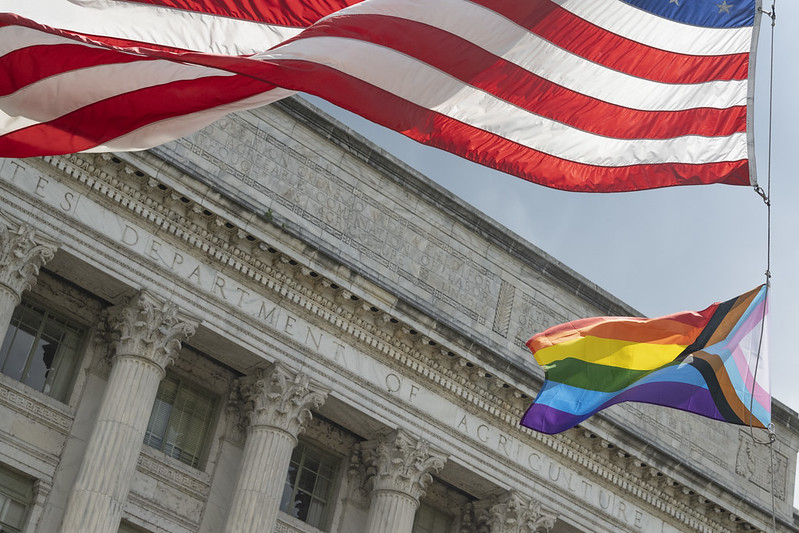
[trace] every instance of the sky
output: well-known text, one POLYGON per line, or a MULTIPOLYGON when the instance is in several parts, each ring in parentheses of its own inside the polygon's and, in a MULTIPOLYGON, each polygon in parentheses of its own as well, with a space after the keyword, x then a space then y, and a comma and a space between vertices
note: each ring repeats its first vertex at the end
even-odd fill
MULTIPOLYGON (((600 194, 563 192, 539 186, 414 142, 316 98, 307 99, 419 171, 650 318, 685 310, 700 310, 717 301, 727 300, 764 283, 767 267, 771 273, 769 353, 773 396, 795 411, 799 411, 799 361, 793 339, 799 312, 799 185, 791 159, 798 148, 796 126, 799 122, 799 58, 799 1, 783 0, 777 2, 773 56, 771 19, 763 17, 756 61, 754 134, 758 183, 766 190, 770 175, 771 223, 770 255, 768 251, 768 208, 751 187, 720 185, 690 186, 626 193, 600 194), (769 88, 773 89, 773 112, 769 113, 769 88), (768 147, 770 115, 772 144, 770 160, 768 147), (773 57, 773 79, 770 72, 773 57)), ((795 493, 794 506, 799 508, 799 494, 795 493)), ((771 9, 771 0, 766 0, 764 8, 771 9)))

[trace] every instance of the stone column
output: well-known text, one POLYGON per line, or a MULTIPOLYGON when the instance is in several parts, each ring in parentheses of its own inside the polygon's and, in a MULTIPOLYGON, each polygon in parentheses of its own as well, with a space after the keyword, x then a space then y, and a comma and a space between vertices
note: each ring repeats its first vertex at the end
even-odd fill
POLYGON ((554 527, 557 517, 554 512, 546 509, 538 502, 525 497, 514 491, 509 491, 500 496, 487 500, 478 501, 473 504, 475 519, 477 526, 477 533, 547 533, 554 527))
POLYGON ((197 325, 195 321, 181 314, 175 305, 159 301, 152 295, 140 293, 126 303, 108 310, 106 322, 112 338, 112 347, 115 353, 108 382, 77 478, 69 498, 61 529, 62 533, 111 532, 117 531, 126 499, 132 482, 146 429, 159 384, 165 374, 165 369, 180 350, 182 340, 192 335, 197 325))
POLYGON ((0 342, 4 339, 8 329, 14 309, 20 303, 22 292, 31 288, 35 283, 40 267, 53 258, 58 245, 49 239, 37 234, 36 230, 28 224, 21 224, 0 216, 0 342))
POLYGON ((275 525, 292 452, 297 443, 297 437, 311 417, 311 410, 321 406, 328 393, 317 388, 311 389, 309 377, 304 374, 293 374, 277 362, 264 370, 259 370, 255 377, 242 382, 241 393, 246 403, 249 422, 237 483, 225 528, 225 533, 271 532, 275 525))
POLYGON ((416 511, 419 505, 419 500, 432 480, 431 473, 437 473, 443 468, 446 458, 444 454, 434 449, 425 441, 414 437, 399 429, 381 434, 373 440, 361 444, 362 460, 367 467, 366 474, 366 484, 371 487, 370 504, 365 533, 411 533, 416 511))

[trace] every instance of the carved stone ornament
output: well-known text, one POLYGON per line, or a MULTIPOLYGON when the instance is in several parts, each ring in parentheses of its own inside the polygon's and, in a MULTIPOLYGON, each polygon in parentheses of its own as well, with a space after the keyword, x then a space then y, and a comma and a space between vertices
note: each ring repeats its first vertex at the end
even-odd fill
POLYGON ((240 390, 241 386, 240 379, 235 379, 231 384, 230 390, 228 392, 228 401, 225 409, 226 417, 226 421, 225 438, 237 444, 243 445, 245 441, 246 427, 247 426, 244 415, 245 403, 241 397, 240 390))
POLYGON ((303 430, 305 425, 311 418, 311 410, 320 407, 324 402, 328 393, 315 387, 311 390, 309 377, 303 373, 294 374, 279 363, 275 363, 264 369, 259 369, 253 379, 242 378, 241 395, 247 403, 246 410, 251 426, 266 426, 281 429, 296 437, 303 430))
POLYGON ((105 314, 105 329, 110 338, 112 348, 116 356, 133 355, 147 359, 163 369, 174 360, 181 347, 182 341, 192 336, 198 324, 197 320, 181 313, 175 304, 163 301, 146 292, 139 292, 126 303, 109 308, 105 314))
POLYGON ((476 531, 475 527, 474 508, 473 504, 471 502, 464 504, 461 508, 459 533, 473 533, 476 531))
POLYGON ((531 533, 548 532, 554 527, 557 517, 554 512, 544 509, 540 503, 524 497, 515 491, 510 491, 499 497, 474 503, 474 514, 478 533, 531 533))
POLYGON ((396 491, 409 495, 418 500, 425 492, 432 479, 432 473, 438 473, 443 467, 447 457, 438 450, 433 449, 429 443, 422 439, 418 439, 401 429, 379 434, 375 439, 360 444, 362 460, 366 467, 366 484, 373 491, 396 491))
POLYGON ((23 291, 28 290, 35 284, 40 267, 52 259, 58 247, 57 243, 37 233, 33 227, 27 224, 16 223, 0 215, 0 285, 4 285, 14 292, 19 300, 23 291))

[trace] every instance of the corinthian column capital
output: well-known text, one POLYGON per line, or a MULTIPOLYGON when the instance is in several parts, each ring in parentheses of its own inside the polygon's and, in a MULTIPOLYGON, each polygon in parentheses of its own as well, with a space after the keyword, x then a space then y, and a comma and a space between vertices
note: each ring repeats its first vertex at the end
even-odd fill
POLYGON ((30 225, 17 222, 0 215, 0 284, 8 288, 19 300, 23 291, 30 289, 35 283, 40 267, 53 258, 58 246, 56 242, 40 234, 30 225))
POLYGON ((309 377, 302 373, 294 374, 277 362, 264 369, 259 369, 255 377, 242 379, 241 394, 246 403, 245 409, 251 428, 262 426, 280 429, 296 438, 311 418, 311 410, 320 407, 327 397, 327 391, 311 386, 309 377))
POLYGON ((538 502, 525 497, 514 491, 510 491, 498 497, 474 503, 474 511, 479 533, 547 533, 553 528, 557 517, 554 512, 546 509, 538 502))
POLYGON ((193 335, 198 324, 197 320, 182 313, 174 303, 164 301, 147 292, 141 291, 124 304, 109 308, 106 312, 105 323, 112 342, 112 347, 116 356, 133 356, 145 359, 156 365, 163 371, 174 359, 181 347, 182 341, 193 335))
POLYGON ((399 429, 378 435, 374 440, 360 443, 363 462, 367 465, 366 480, 372 491, 391 491, 403 493, 417 500, 424 494, 432 479, 432 474, 437 473, 442 469, 446 460, 445 454, 433 448, 427 441, 415 437, 403 430, 399 429))

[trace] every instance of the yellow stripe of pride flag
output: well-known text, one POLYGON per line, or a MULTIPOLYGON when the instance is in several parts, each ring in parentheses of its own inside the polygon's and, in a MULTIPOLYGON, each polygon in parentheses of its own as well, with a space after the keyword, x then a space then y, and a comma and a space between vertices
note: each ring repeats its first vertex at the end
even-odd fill
POLYGON ((688 345, 665 344, 650 344, 631 341, 624 341, 587 336, 560 343, 537 351, 534 355, 539 365, 545 366, 554 362, 568 358, 572 358, 587 362, 633 370, 651 370, 662 366, 674 360, 688 345))
POLYGON ((540 365, 547 365, 562 359, 573 358, 592 363, 634 370, 652 370, 672 361, 697 338, 712 314, 706 312, 674 315, 653 319, 622 317, 601 317, 579 320, 553 327, 533 337, 527 344, 540 365))

